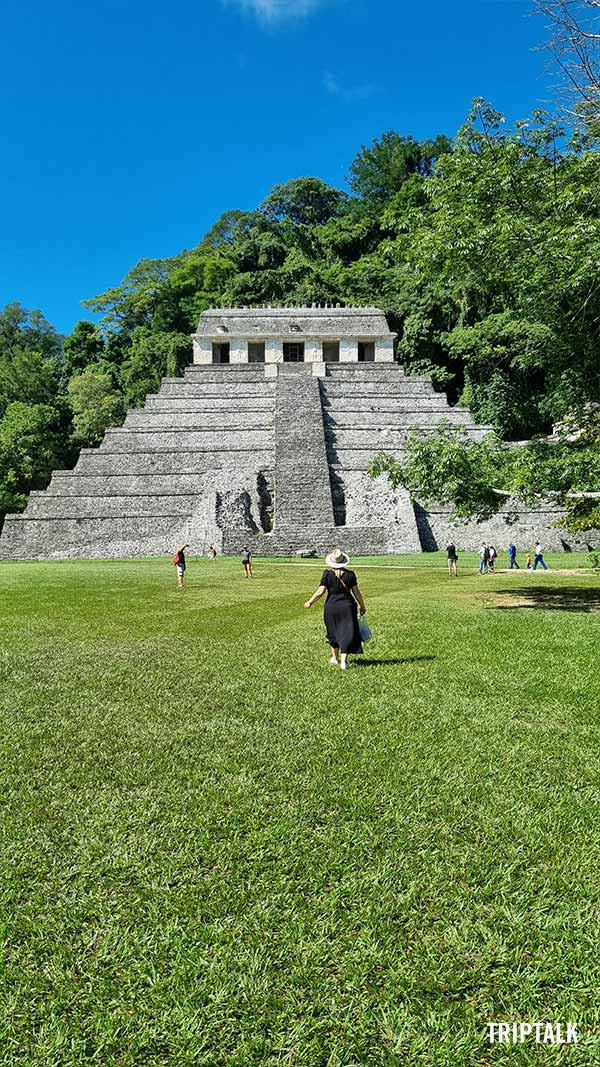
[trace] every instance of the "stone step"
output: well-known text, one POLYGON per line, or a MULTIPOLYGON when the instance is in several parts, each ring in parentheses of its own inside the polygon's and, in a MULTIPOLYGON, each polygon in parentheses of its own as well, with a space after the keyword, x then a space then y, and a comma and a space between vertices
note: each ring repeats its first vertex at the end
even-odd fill
MULTIPOLYGON (((404 448, 411 433, 417 432, 422 436, 427 436, 435 433, 439 428, 439 424, 432 423, 427 426, 408 425, 385 428, 379 431, 374 427, 366 428, 356 427, 335 429, 330 431, 326 431, 327 446, 336 450, 352 448, 357 449, 370 449, 374 452, 391 450, 404 448)), ((481 440, 490 428, 476 427, 466 427, 469 438, 473 440, 481 440)))
POLYGON ((398 397, 344 397, 324 398, 324 411, 326 415, 334 415, 356 413, 372 413, 376 417, 390 413, 399 414, 404 412, 413 413, 419 412, 439 414, 441 412, 463 411, 467 417, 471 417, 467 408, 449 407, 445 395, 431 395, 408 398, 404 396, 398 397))
POLYGON ((123 427, 108 430, 100 449, 103 454, 127 454, 138 452, 169 451, 175 453, 182 451, 199 451, 211 449, 225 451, 249 449, 253 448, 262 450, 274 448, 273 432, 262 429, 251 429, 239 431, 224 427, 201 431, 184 428, 160 431, 146 430, 130 430, 123 427))
POLYGON ((366 471, 373 460, 378 451, 383 451, 401 461, 405 454, 405 447, 393 447, 387 446, 376 451, 372 448, 367 449, 355 448, 328 448, 331 475, 342 477, 347 471, 366 471))
POLYGON ((154 495, 115 495, 103 496, 95 495, 55 496, 44 493, 39 496, 30 498, 25 514, 28 519, 46 519, 57 518, 64 519, 125 517, 168 516, 189 516, 198 504, 198 497, 168 494, 154 495))
POLYGON ((180 432, 186 429, 203 430, 217 429, 222 430, 261 430, 272 432, 274 424, 274 412, 264 411, 253 412, 249 411, 218 411, 198 413, 194 412, 166 412, 141 409, 143 410, 129 410, 124 425, 125 429, 150 431, 161 430, 180 432))
POLYGON ((440 395, 445 397, 445 394, 436 394, 431 383, 407 381, 401 383, 397 382, 363 383, 358 388, 347 382, 335 382, 322 387, 325 401, 340 398, 349 398, 354 400, 371 398, 390 399, 411 399, 415 397, 430 397, 440 395))
MULTIPOLYGON (((87 474, 71 473, 67 476, 54 474, 49 487, 43 495, 64 498, 83 496, 89 497, 122 496, 169 495, 196 496, 212 488, 220 481, 230 484, 235 482, 236 469, 232 463, 232 468, 212 466, 199 473, 145 474, 87 474)), ((265 466, 253 465, 249 459, 244 468, 244 480, 250 483, 261 475, 271 483, 274 471, 265 466)), ((239 456, 237 465, 239 469, 239 456)))
POLYGON ((225 399, 234 397, 242 399, 251 398, 263 398, 274 397, 275 387, 275 381, 270 379, 262 382, 248 383, 242 382, 235 379, 219 381, 190 381, 177 378, 173 379, 163 379, 159 393, 155 395, 161 398, 172 396, 182 398, 198 398, 221 397, 225 399))
POLYGON ((220 374, 228 376, 238 375, 246 377, 258 374, 264 375, 264 363, 233 362, 228 364, 208 363, 191 363, 186 366, 184 372, 186 376, 200 376, 214 374, 220 374))
POLYGON ((246 366, 241 365, 243 369, 238 369, 240 365, 229 365, 220 370, 213 365, 197 365, 186 368, 184 380, 188 382, 224 382, 237 381, 242 384, 252 382, 265 382, 264 366, 260 367, 246 366))
POLYGON ((464 425, 471 428, 474 424, 469 413, 462 410, 447 409, 428 412, 388 412, 370 413, 365 411, 355 412, 347 411, 334 414, 327 412, 325 422, 326 430, 337 434, 340 430, 355 429, 371 430, 376 433, 386 432, 387 428, 391 428, 400 430, 406 428, 430 430, 432 426, 438 426, 445 422, 454 426, 464 425))
POLYGON ((401 365, 392 361, 371 361, 367 362, 334 362, 326 364, 326 377, 384 377, 389 376, 404 377, 404 371, 401 365))
POLYGON ((213 413, 217 411, 232 412, 256 412, 263 411, 270 414, 274 414, 274 402, 273 397, 260 395, 244 397, 221 396, 199 397, 184 397, 172 395, 160 395, 147 397, 143 410, 155 413, 161 412, 170 413, 213 413))
POLYGON ((159 451, 148 450, 129 453, 125 452, 111 452, 94 449, 82 451, 74 474, 78 476, 91 474, 99 476, 132 475, 155 475, 202 474, 216 469, 233 473, 251 464, 253 470, 257 467, 261 469, 273 469, 274 451, 249 445, 242 449, 218 448, 213 444, 210 448, 184 449, 163 448, 159 451))

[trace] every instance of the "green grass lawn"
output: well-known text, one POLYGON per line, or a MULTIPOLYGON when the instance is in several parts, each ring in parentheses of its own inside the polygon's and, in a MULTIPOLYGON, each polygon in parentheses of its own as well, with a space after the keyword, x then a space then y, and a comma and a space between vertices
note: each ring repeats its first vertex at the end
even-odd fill
POLYGON ((171 560, 0 564, 0 669, 3 994, 5 1007, 0 1063, 28 1067, 226 1067, 386 1067, 390 1065, 595 1064, 600 1062, 600 771, 598 671, 600 582, 578 556, 546 556, 549 563, 574 572, 476 574, 476 556, 462 555, 458 580, 448 580, 441 555, 368 562, 389 565, 356 567, 375 637, 362 661, 355 658, 346 674, 328 665, 320 603, 307 613, 301 605, 318 583, 322 564, 257 561, 254 582, 244 580, 237 560, 190 561, 184 593, 177 592, 171 560), (576 1022, 580 1044, 565 1050, 487 1045, 488 1020, 576 1022))

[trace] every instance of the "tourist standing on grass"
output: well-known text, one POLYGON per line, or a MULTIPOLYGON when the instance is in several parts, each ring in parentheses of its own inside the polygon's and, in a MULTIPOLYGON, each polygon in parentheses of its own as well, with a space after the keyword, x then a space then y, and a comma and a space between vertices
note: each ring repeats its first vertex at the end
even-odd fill
POLYGON ((519 565, 517 561, 517 550, 515 545, 512 541, 508 548, 508 553, 510 565, 510 569, 520 569, 519 565))
POLYGON ((242 553, 242 563, 245 575, 248 578, 253 578, 251 555, 247 545, 245 546, 242 553))
POLYGON ((482 544, 480 549, 479 556, 480 560, 479 571, 480 574, 488 574, 489 548, 487 544, 482 544))
POLYGON ((210 560, 214 560, 217 556, 217 552, 215 546, 211 544, 209 547, 208 552, 208 557, 210 560))
POLYGON ((185 551, 190 545, 186 543, 179 548, 173 557, 173 561, 176 567, 177 581, 177 585, 179 589, 183 589, 184 583, 184 577, 186 568, 185 551))
POLYGON ((527 570, 531 570, 532 566, 532 559, 531 554, 528 554, 526 560, 526 568, 527 570))
POLYGON ((448 572, 450 576, 457 576, 457 552, 455 544, 451 541, 447 546, 448 572))
POLYGON ((546 564, 543 558, 543 550, 540 542, 537 542, 535 548, 535 553, 533 565, 533 570, 537 569, 538 564, 541 565, 544 570, 548 569, 546 564))
POLYGON ((339 548, 332 551, 325 559, 326 569, 322 574, 319 586, 313 595, 303 605, 307 610, 326 593, 327 597, 324 610, 324 618, 331 655, 329 662, 333 665, 339 665, 342 670, 347 670, 347 655, 352 654, 361 654, 363 650, 358 620, 357 603, 362 617, 367 611, 354 571, 346 569, 350 558, 339 548))
POLYGON ((488 567, 490 573, 494 573, 494 569, 495 561, 497 556, 497 552, 494 546, 490 545, 488 549, 488 567))

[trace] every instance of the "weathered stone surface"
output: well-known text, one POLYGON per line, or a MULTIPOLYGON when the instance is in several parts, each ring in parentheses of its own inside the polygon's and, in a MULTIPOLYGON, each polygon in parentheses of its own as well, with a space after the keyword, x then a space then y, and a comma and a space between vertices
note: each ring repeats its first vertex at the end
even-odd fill
POLYGON ((162 431, 182 432, 187 429, 203 431, 210 430, 243 430, 250 429, 268 433, 273 430, 273 413, 267 410, 252 411, 248 410, 230 411, 223 410, 192 412, 186 410, 174 411, 158 411, 151 409, 145 410, 129 411, 124 425, 125 429, 153 432, 162 431))
POLYGON ((516 544, 521 554, 520 562, 523 566, 523 555, 532 550, 539 539, 546 550, 565 551, 589 548, 600 543, 600 531, 592 531, 582 535, 573 535, 560 526, 560 520, 565 517, 565 513, 557 510, 550 505, 531 511, 525 509, 517 502, 512 502, 507 511, 480 523, 453 520, 450 509, 435 508, 419 505, 415 508, 421 541, 424 551, 442 550, 451 539, 462 551, 477 551, 483 543, 494 544, 497 550, 506 550, 512 540, 516 544))
POLYGON ((239 554, 246 544, 255 555, 278 556, 293 556, 300 544, 302 549, 323 557, 335 547, 341 545, 350 555, 381 554, 387 551, 387 531, 383 528, 370 527, 362 528, 316 525, 317 526, 281 527, 266 536, 254 537, 243 529, 231 529, 224 532, 223 543, 223 552, 230 555, 239 554))
POLYGON ((226 447, 174 452, 170 450, 139 452, 126 460, 123 453, 97 450, 87 450, 81 455, 73 474, 75 478, 91 475, 110 476, 120 475, 126 473, 139 476, 154 475, 167 476, 183 473, 192 474, 218 470, 229 473, 246 466, 272 468, 273 464, 273 450, 256 450, 251 446, 233 450, 226 447))
POLYGON ((277 380, 275 435, 275 527, 290 527, 320 523, 334 525, 330 482, 318 380, 312 376, 297 374, 281 374, 277 380))
POLYGON ((176 545, 184 540, 189 520, 177 515, 173 516, 134 518, 52 519, 31 519, 25 516, 7 517, 0 541, 1 559, 122 558, 168 554, 176 545))
POLYGON ((183 398, 176 396, 155 396, 148 398, 143 409, 138 409, 137 413, 142 412, 171 414, 180 412, 201 415, 214 415, 220 413, 231 413, 235 414, 251 412, 263 412, 271 417, 273 408, 273 401, 271 396, 266 397, 259 395, 249 397, 213 395, 209 396, 183 398))
POLYGON ((173 454, 188 451, 209 451, 219 449, 230 452, 246 449, 274 448, 273 430, 257 429, 238 431, 229 427, 198 430, 195 431, 182 427, 176 430, 130 430, 123 428, 108 430, 100 449, 106 454, 128 455, 139 452, 148 452, 152 453, 163 451, 173 454))

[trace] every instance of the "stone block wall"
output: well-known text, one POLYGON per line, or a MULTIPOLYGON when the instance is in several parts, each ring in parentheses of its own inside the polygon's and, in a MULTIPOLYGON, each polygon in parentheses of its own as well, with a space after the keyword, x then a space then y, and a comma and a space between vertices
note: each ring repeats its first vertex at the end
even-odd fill
POLYGON ((565 514, 550 505, 543 506, 534 510, 526 510, 519 502, 513 501, 506 510, 481 523, 470 521, 454 521, 450 508, 420 504, 415 509, 423 551, 434 551, 444 548, 451 539, 462 551, 478 551, 482 543, 493 544, 498 551, 505 551, 513 540, 522 558, 533 549, 539 539, 546 550, 565 551, 586 550, 600 543, 600 531, 591 531, 583 535, 573 535, 559 525, 565 514))

